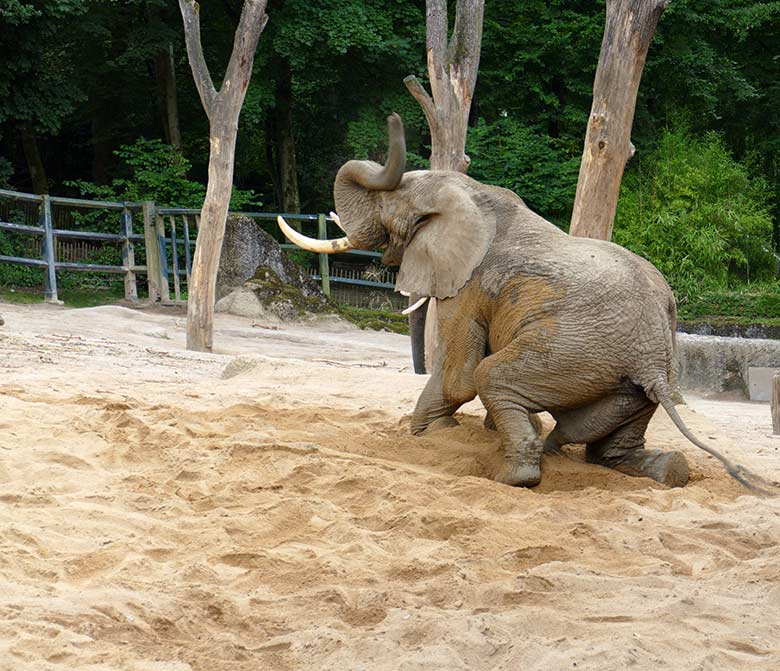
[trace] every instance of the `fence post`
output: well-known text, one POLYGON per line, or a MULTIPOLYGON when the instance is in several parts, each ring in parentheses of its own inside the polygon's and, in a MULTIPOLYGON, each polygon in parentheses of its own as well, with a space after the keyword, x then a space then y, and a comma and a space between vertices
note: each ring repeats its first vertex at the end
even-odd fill
POLYGON ((167 251, 164 218, 160 215, 156 213, 155 222, 156 234, 158 245, 160 264, 160 293, 161 301, 170 302, 169 274, 167 256, 167 251))
POLYGON ((44 294, 46 302, 55 303, 59 303, 57 286, 56 273, 55 238, 54 240, 51 207, 51 203, 49 195, 43 195, 41 219, 44 230, 44 236, 41 244, 42 250, 42 258, 47 264, 45 272, 44 285, 44 294))
POLYGON ((156 226, 156 210, 154 202, 150 201, 143 201, 143 207, 144 231, 146 258, 146 263, 149 299, 153 302, 157 301, 161 299, 161 292, 160 279, 161 275, 156 226))
POLYGON ((125 268, 124 284, 125 290, 125 298, 135 300, 138 298, 136 278, 134 269, 135 265, 134 246, 132 240, 132 214, 126 206, 122 211, 121 218, 121 232, 124 237, 122 252, 123 264, 125 268))
MULTIPOLYGON (((321 280, 322 290, 325 295, 330 297, 329 264, 328 254, 319 254, 319 265, 321 280)), ((327 239, 327 224, 326 215, 322 214, 318 214, 318 237, 321 239, 327 239)))

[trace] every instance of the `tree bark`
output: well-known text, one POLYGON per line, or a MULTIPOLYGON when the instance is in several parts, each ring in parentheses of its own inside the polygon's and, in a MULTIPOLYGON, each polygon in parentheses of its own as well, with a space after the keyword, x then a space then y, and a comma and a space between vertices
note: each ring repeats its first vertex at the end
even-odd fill
POLYGON ((404 79, 405 85, 421 106, 426 117, 431 134, 432 150, 430 160, 430 169, 466 172, 471 161, 465 152, 467 124, 477 77, 481 47, 484 0, 458 0, 454 28, 448 43, 447 0, 426 0, 426 40, 427 62, 432 98, 413 74, 404 79))
POLYGON ((155 70, 158 88, 159 101, 164 132, 166 141, 172 146, 180 151, 182 147, 179 119, 178 104, 173 53, 173 45, 169 43, 166 48, 158 52, 155 57, 155 70))
POLYGON ((292 75, 289 64, 286 60, 282 66, 280 76, 276 83, 274 124, 276 132, 277 159, 281 197, 282 212, 300 213, 300 198, 298 185, 296 151, 293 130, 292 99, 292 75))
POLYGON ((44 165, 41 158, 38 146, 36 134, 33 126, 30 121, 22 121, 19 125, 19 130, 23 148, 34 192, 37 194, 48 194, 48 182, 44 165))
POLYGON ((634 151, 630 136, 639 85, 647 53, 659 19, 670 0, 607 0, 605 29, 593 89, 593 101, 587 129, 570 229, 570 235, 608 240, 611 236, 622 177, 626 163, 634 151))
MULTIPOLYGON (((448 23, 447 0, 426 0, 426 40, 427 62, 432 98, 413 74, 403 79, 406 87, 423 109, 431 134, 430 169, 435 170, 448 170, 466 173, 471 160, 465 152, 468 120, 479 67, 484 9, 484 0, 458 0, 453 33, 448 43, 448 23)), ((425 352, 426 311, 419 309, 409 316, 414 372, 423 375, 426 371, 425 360, 432 360, 433 352, 425 352)), ((436 334, 429 329, 428 342, 437 342, 436 334)))
POLYGON ((213 326, 216 280, 232 187, 238 120, 250 79, 257 43, 268 18, 265 12, 266 0, 245 0, 235 37, 231 56, 219 93, 215 88, 204 58, 200 37, 199 7, 195 0, 179 0, 184 26, 188 56, 195 83, 210 125, 210 152, 208 185, 201 216, 188 293, 187 348, 199 351, 211 351, 213 347, 213 326))

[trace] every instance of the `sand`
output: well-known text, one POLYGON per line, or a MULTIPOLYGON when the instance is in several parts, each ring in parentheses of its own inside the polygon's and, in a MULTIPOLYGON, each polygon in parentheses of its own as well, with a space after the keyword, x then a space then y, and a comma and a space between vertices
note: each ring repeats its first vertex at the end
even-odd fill
MULTIPOLYGON (((460 412, 461 425, 419 439, 408 435, 409 415, 426 378, 410 372, 407 338, 335 324, 271 327, 219 314, 214 355, 184 351, 184 318, 177 314, 112 306, 82 310, 0 304, 0 462, 0 670, 125 669, 136 671, 337 669, 341 670, 780 669, 780 500, 752 497, 727 477, 718 463, 685 441, 661 410, 650 425, 649 440, 654 447, 681 449, 690 459, 693 480, 685 489, 669 490, 657 484, 557 457, 544 457, 544 483, 532 490, 508 488, 488 480, 499 458, 496 434, 481 428, 483 410, 477 401, 460 412)), ((681 413, 693 430, 736 460, 773 479, 780 479, 780 439, 771 438, 769 405, 689 398, 681 413)))

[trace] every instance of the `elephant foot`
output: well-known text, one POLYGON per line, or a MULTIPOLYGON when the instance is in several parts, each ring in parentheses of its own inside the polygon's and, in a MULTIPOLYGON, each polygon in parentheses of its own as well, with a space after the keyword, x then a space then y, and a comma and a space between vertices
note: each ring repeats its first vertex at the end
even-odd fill
POLYGON ((445 416, 436 419, 427 426, 421 433, 425 435, 441 430, 459 426, 458 420, 451 416, 445 416))
POLYGON ((687 484, 689 477, 689 469, 687 461, 682 453, 675 451, 636 449, 630 451, 623 455, 612 457, 593 458, 591 454, 587 454, 588 463, 595 463, 612 468, 628 475, 638 477, 647 477, 669 487, 681 487, 687 484))
POLYGON ((541 482, 541 465, 542 443, 538 438, 525 441, 521 448, 507 451, 505 460, 494 477, 494 481, 513 486, 533 487, 541 482))
POLYGON ((539 465, 521 464, 516 464, 506 461, 493 479, 497 482, 513 486, 532 487, 540 483, 541 479, 541 470, 539 465))

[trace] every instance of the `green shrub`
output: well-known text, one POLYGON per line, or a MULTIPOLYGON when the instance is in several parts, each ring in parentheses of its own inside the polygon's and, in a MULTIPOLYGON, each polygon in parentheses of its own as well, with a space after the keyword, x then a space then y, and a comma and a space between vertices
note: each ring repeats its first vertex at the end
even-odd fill
POLYGON ((569 148, 563 143, 524 125, 511 117, 502 117, 490 124, 480 119, 476 126, 469 130, 467 152, 472 160, 469 175, 482 182, 508 188, 520 196, 535 211, 555 221, 568 221, 574 198, 579 168, 580 154, 572 155, 569 148))
POLYGON ((694 137, 685 130, 673 129, 662 132, 658 147, 637 163, 624 178, 614 231, 613 240, 654 263, 674 288, 682 302, 707 290, 722 289, 771 278, 774 263, 771 246, 772 227, 770 190, 763 179, 750 176, 746 168, 731 156, 718 135, 711 133, 700 138, 694 137))
MULTIPOLYGON (((201 208, 206 190, 204 185, 186 178, 191 166, 189 161, 175 149, 158 139, 149 140, 140 139, 132 144, 122 146, 115 153, 121 160, 120 170, 125 176, 113 180, 110 185, 98 185, 83 181, 65 182, 75 188, 83 195, 97 199, 129 201, 153 200, 159 206, 201 208)), ((230 207, 232 211, 261 206, 253 191, 233 189, 230 207)))

